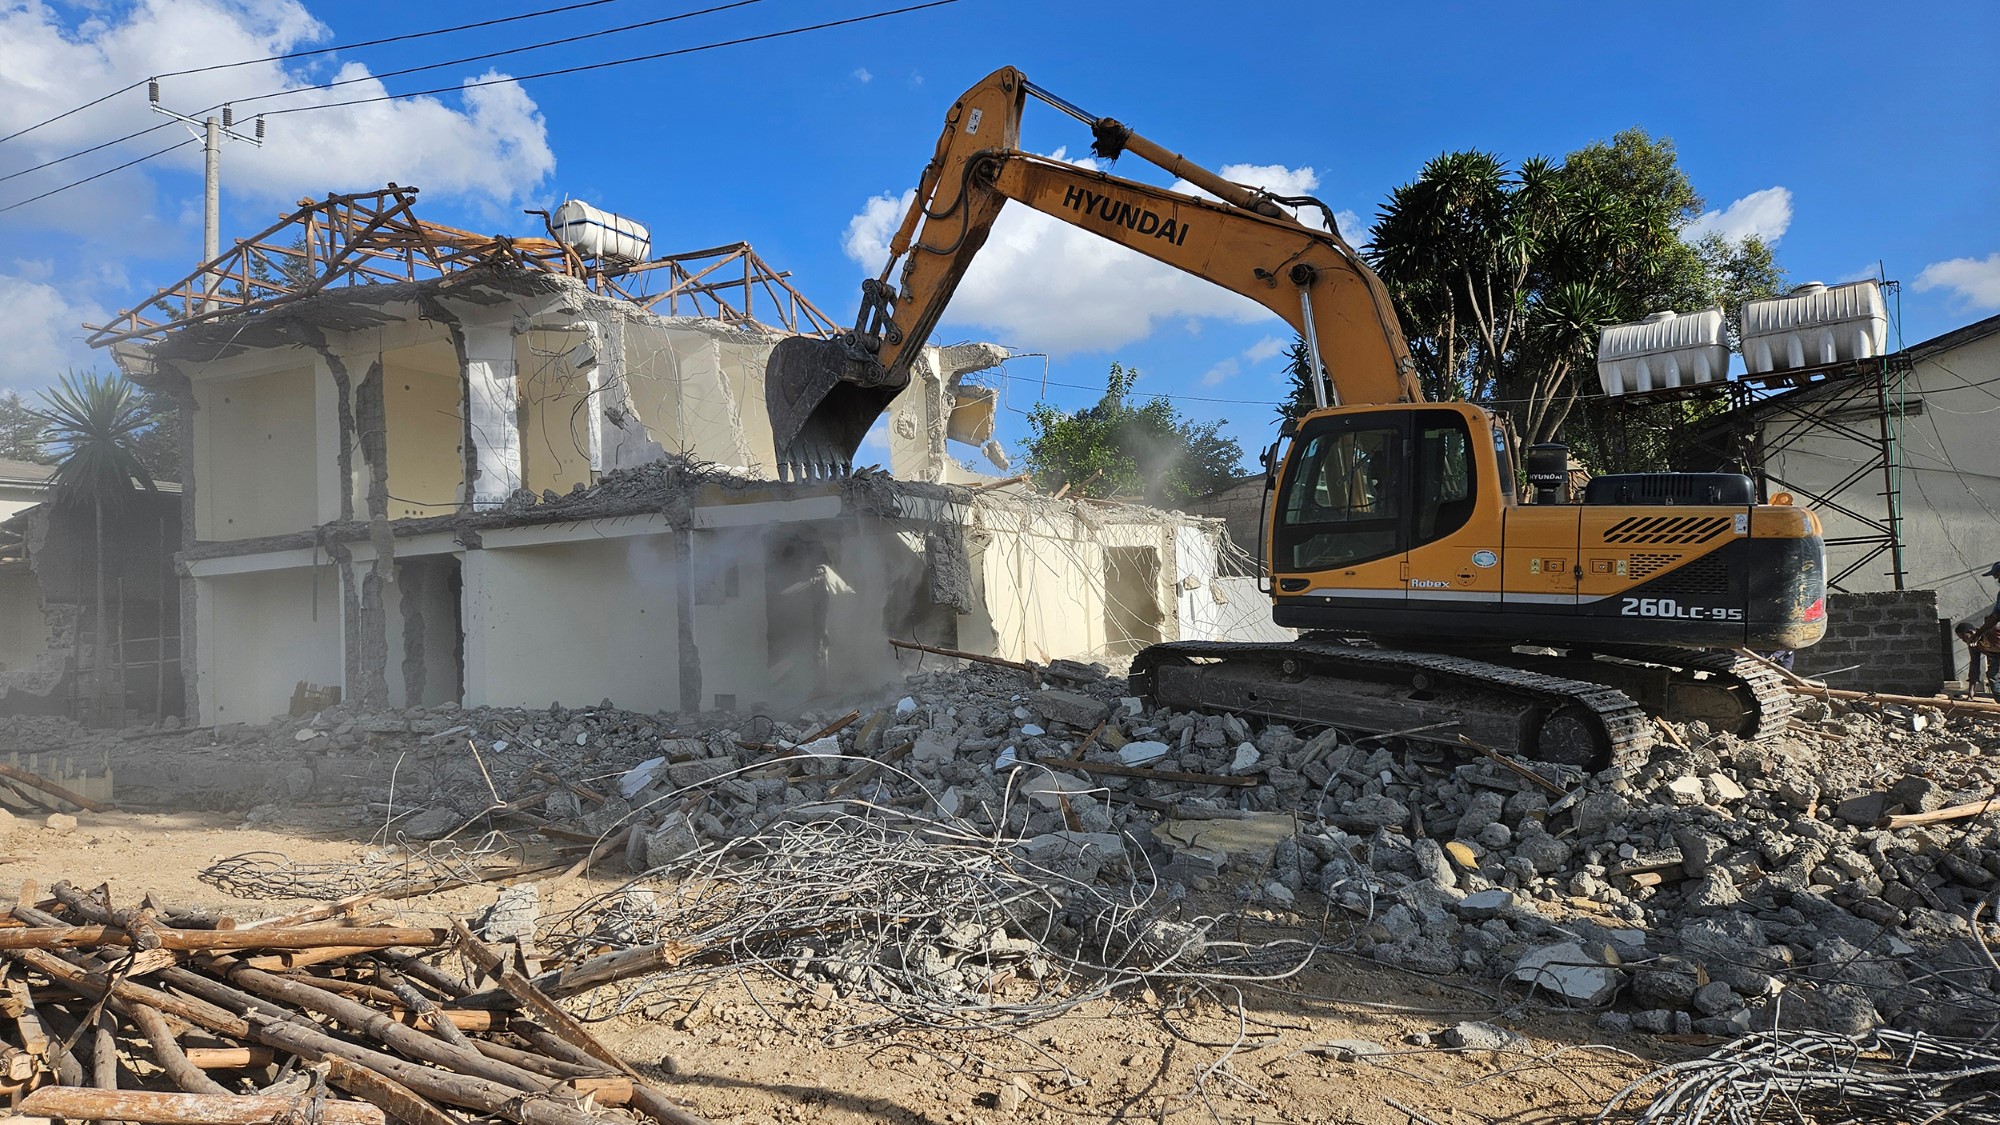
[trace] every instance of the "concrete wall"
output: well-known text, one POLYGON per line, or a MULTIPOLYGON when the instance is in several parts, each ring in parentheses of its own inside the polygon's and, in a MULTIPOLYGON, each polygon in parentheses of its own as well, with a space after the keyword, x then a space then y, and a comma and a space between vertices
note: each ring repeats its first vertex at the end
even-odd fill
POLYGON ((539 495, 547 490, 566 495, 574 486, 593 484, 590 432, 595 415, 589 376, 577 366, 574 349, 589 342, 589 335, 579 330, 532 330, 517 337, 517 373, 524 486, 539 495))
POLYGON ((1925 589, 1848 594, 1835 592, 1828 596, 1828 635, 1817 645, 1796 655, 1795 670, 1809 676, 1828 674, 1827 682, 1836 687, 1924 695, 1934 694, 1942 686, 1944 653, 1934 592, 1925 589))
POLYGON ((39 657, 48 651, 49 625, 42 612, 40 587, 27 562, 23 561, 0 563, 0 672, 21 670, 28 667, 39 657))
POLYGON ((678 453, 751 475, 772 477, 775 458, 764 406, 763 375, 769 353, 780 337, 731 328, 719 322, 679 321, 666 324, 634 319, 622 322, 622 379, 615 370, 603 373, 599 380, 612 389, 605 400, 628 407, 633 418, 624 428, 624 439, 606 451, 606 468, 621 467, 657 458, 661 452, 678 453))
POLYGON ((1223 519, 1229 537, 1239 548, 1254 559, 1261 560, 1263 549, 1263 529, 1259 521, 1266 495, 1263 474, 1259 473, 1239 479, 1220 491, 1181 505, 1181 509, 1191 514, 1223 519))
POLYGON ((200 540, 230 540, 289 533, 314 526, 318 510, 315 405, 312 356, 297 351, 297 365, 243 378, 196 381, 194 425, 195 535, 200 540))
POLYGON ((317 594, 314 567, 304 566, 196 578, 197 689, 203 723, 260 722, 285 713, 296 684, 302 680, 317 685, 342 685, 343 673, 339 568, 329 564, 317 568, 317 594))
POLYGON ((387 432, 389 514, 392 519, 414 518, 455 512, 462 499, 464 478, 462 386, 455 355, 447 340, 441 338, 425 345, 394 350, 383 355, 383 390, 387 432))
POLYGON ((633 710, 679 709, 679 643, 674 591, 675 571, 664 543, 646 543, 627 537, 506 547, 492 543, 487 550, 467 551, 464 558, 465 681, 467 705, 590 705, 607 698, 633 710))
MULTIPOLYGON (((2000 333, 1918 359, 1907 380, 1906 397, 1923 402, 1922 413, 1909 415, 1901 424, 1903 541, 1907 588, 1936 591, 1938 614, 1956 620, 1982 616, 1994 603, 1995 585, 1981 575, 2000 555, 2000 429, 1996 429, 1996 388, 2000 388, 2000 333)), ((1804 439, 1769 465, 1776 475, 1821 492, 1851 473, 1870 451, 1836 433, 1820 432, 1804 439)), ((1843 582, 1849 589, 1865 591, 1891 588, 1886 555, 1843 582)), ((1872 515, 1881 512, 1879 480, 1870 478, 1846 493, 1842 501, 1872 515)), ((1861 533, 1860 525, 1834 512, 1820 512, 1829 539, 1861 533)), ((1860 548, 1829 548, 1831 570, 1838 573, 1860 548)), ((1962 677, 1966 668, 1961 645, 1956 675, 1962 677)), ((1873 429, 1873 420, 1849 420, 1849 424, 1873 429)))

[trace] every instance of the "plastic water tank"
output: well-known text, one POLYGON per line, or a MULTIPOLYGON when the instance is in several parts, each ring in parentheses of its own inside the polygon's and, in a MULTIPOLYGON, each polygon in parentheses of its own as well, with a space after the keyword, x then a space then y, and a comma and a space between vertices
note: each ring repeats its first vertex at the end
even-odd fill
POLYGON ((1598 352, 1598 372, 1606 395, 1619 395, 1725 381, 1729 357, 1722 309, 1713 308, 1682 316, 1670 311, 1655 312, 1638 322, 1609 326, 1602 331, 1598 352))
POLYGON ((630 219, 607 212, 578 200, 568 200, 553 213, 551 225, 557 238, 586 257, 642 261, 650 257, 650 236, 648 228, 630 219))
POLYGON ((1817 281, 1802 285, 1780 298, 1746 302, 1742 312, 1741 337, 1746 370, 1753 374, 1820 366, 1878 357, 1884 353, 1887 328, 1886 312, 1879 285, 1873 281, 1861 281, 1829 287, 1817 281))

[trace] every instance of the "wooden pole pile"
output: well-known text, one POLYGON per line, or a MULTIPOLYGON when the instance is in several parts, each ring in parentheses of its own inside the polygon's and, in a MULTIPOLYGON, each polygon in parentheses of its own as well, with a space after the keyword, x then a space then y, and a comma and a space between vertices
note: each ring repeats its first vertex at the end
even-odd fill
POLYGON ((319 1121, 327 1125, 463 1125, 476 1119, 500 1119, 520 1125, 707 1125, 702 1118, 675 1103, 564 1013, 518 964, 522 951, 486 945, 462 926, 434 929, 378 924, 351 901, 333 918, 324 908, 237 925, 220 918, 209 929, 151 899, 126 909, 113 904, 108 887, 86 892, 59 882, 44 899, 31 883, 0 917, 0 1095, 19 1114, 76 1121, 234 1125, 319 1121), (512 1004, 468 1006, 464 1000, 497 992, 512 1004), (433 954, 454 954, 472 973, 462 978, 433 954))

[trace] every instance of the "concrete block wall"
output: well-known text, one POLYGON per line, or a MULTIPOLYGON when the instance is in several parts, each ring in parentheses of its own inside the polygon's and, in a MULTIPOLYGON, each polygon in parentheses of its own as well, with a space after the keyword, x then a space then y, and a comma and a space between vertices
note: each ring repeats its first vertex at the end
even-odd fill
POLYGON ((1854 670, 1831 675, 1827 681, 1835 687, 1921 695, 1936 694, 1943 682, 1943 656, 1935 590, 1905 590, 1855 593, 1830 592, 1827 599, 1828 632, 1820 643, 1797 654, 1794 668, 1802 674, 1814 676, 1859 665, 1854 670))

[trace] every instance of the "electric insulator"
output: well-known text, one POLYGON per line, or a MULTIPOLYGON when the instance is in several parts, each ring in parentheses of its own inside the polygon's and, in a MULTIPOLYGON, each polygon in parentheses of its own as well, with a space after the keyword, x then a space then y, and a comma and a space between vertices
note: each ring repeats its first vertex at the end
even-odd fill
POLYGON ((225 128, 233 127, 234 123, 233 114, 233 106, 224 105, 222 115, 222 123, 225 128))
POLYGON ((153 104, 157 104, 160 99, 160 85, 158 79, 151 79, 148 84, 149 88, 149 101, 153 104))
POLYGON ((264 139, 266 134, 266 126, 264 117, 260 115, 255 120, 255 137, 260 141, 264 139))

